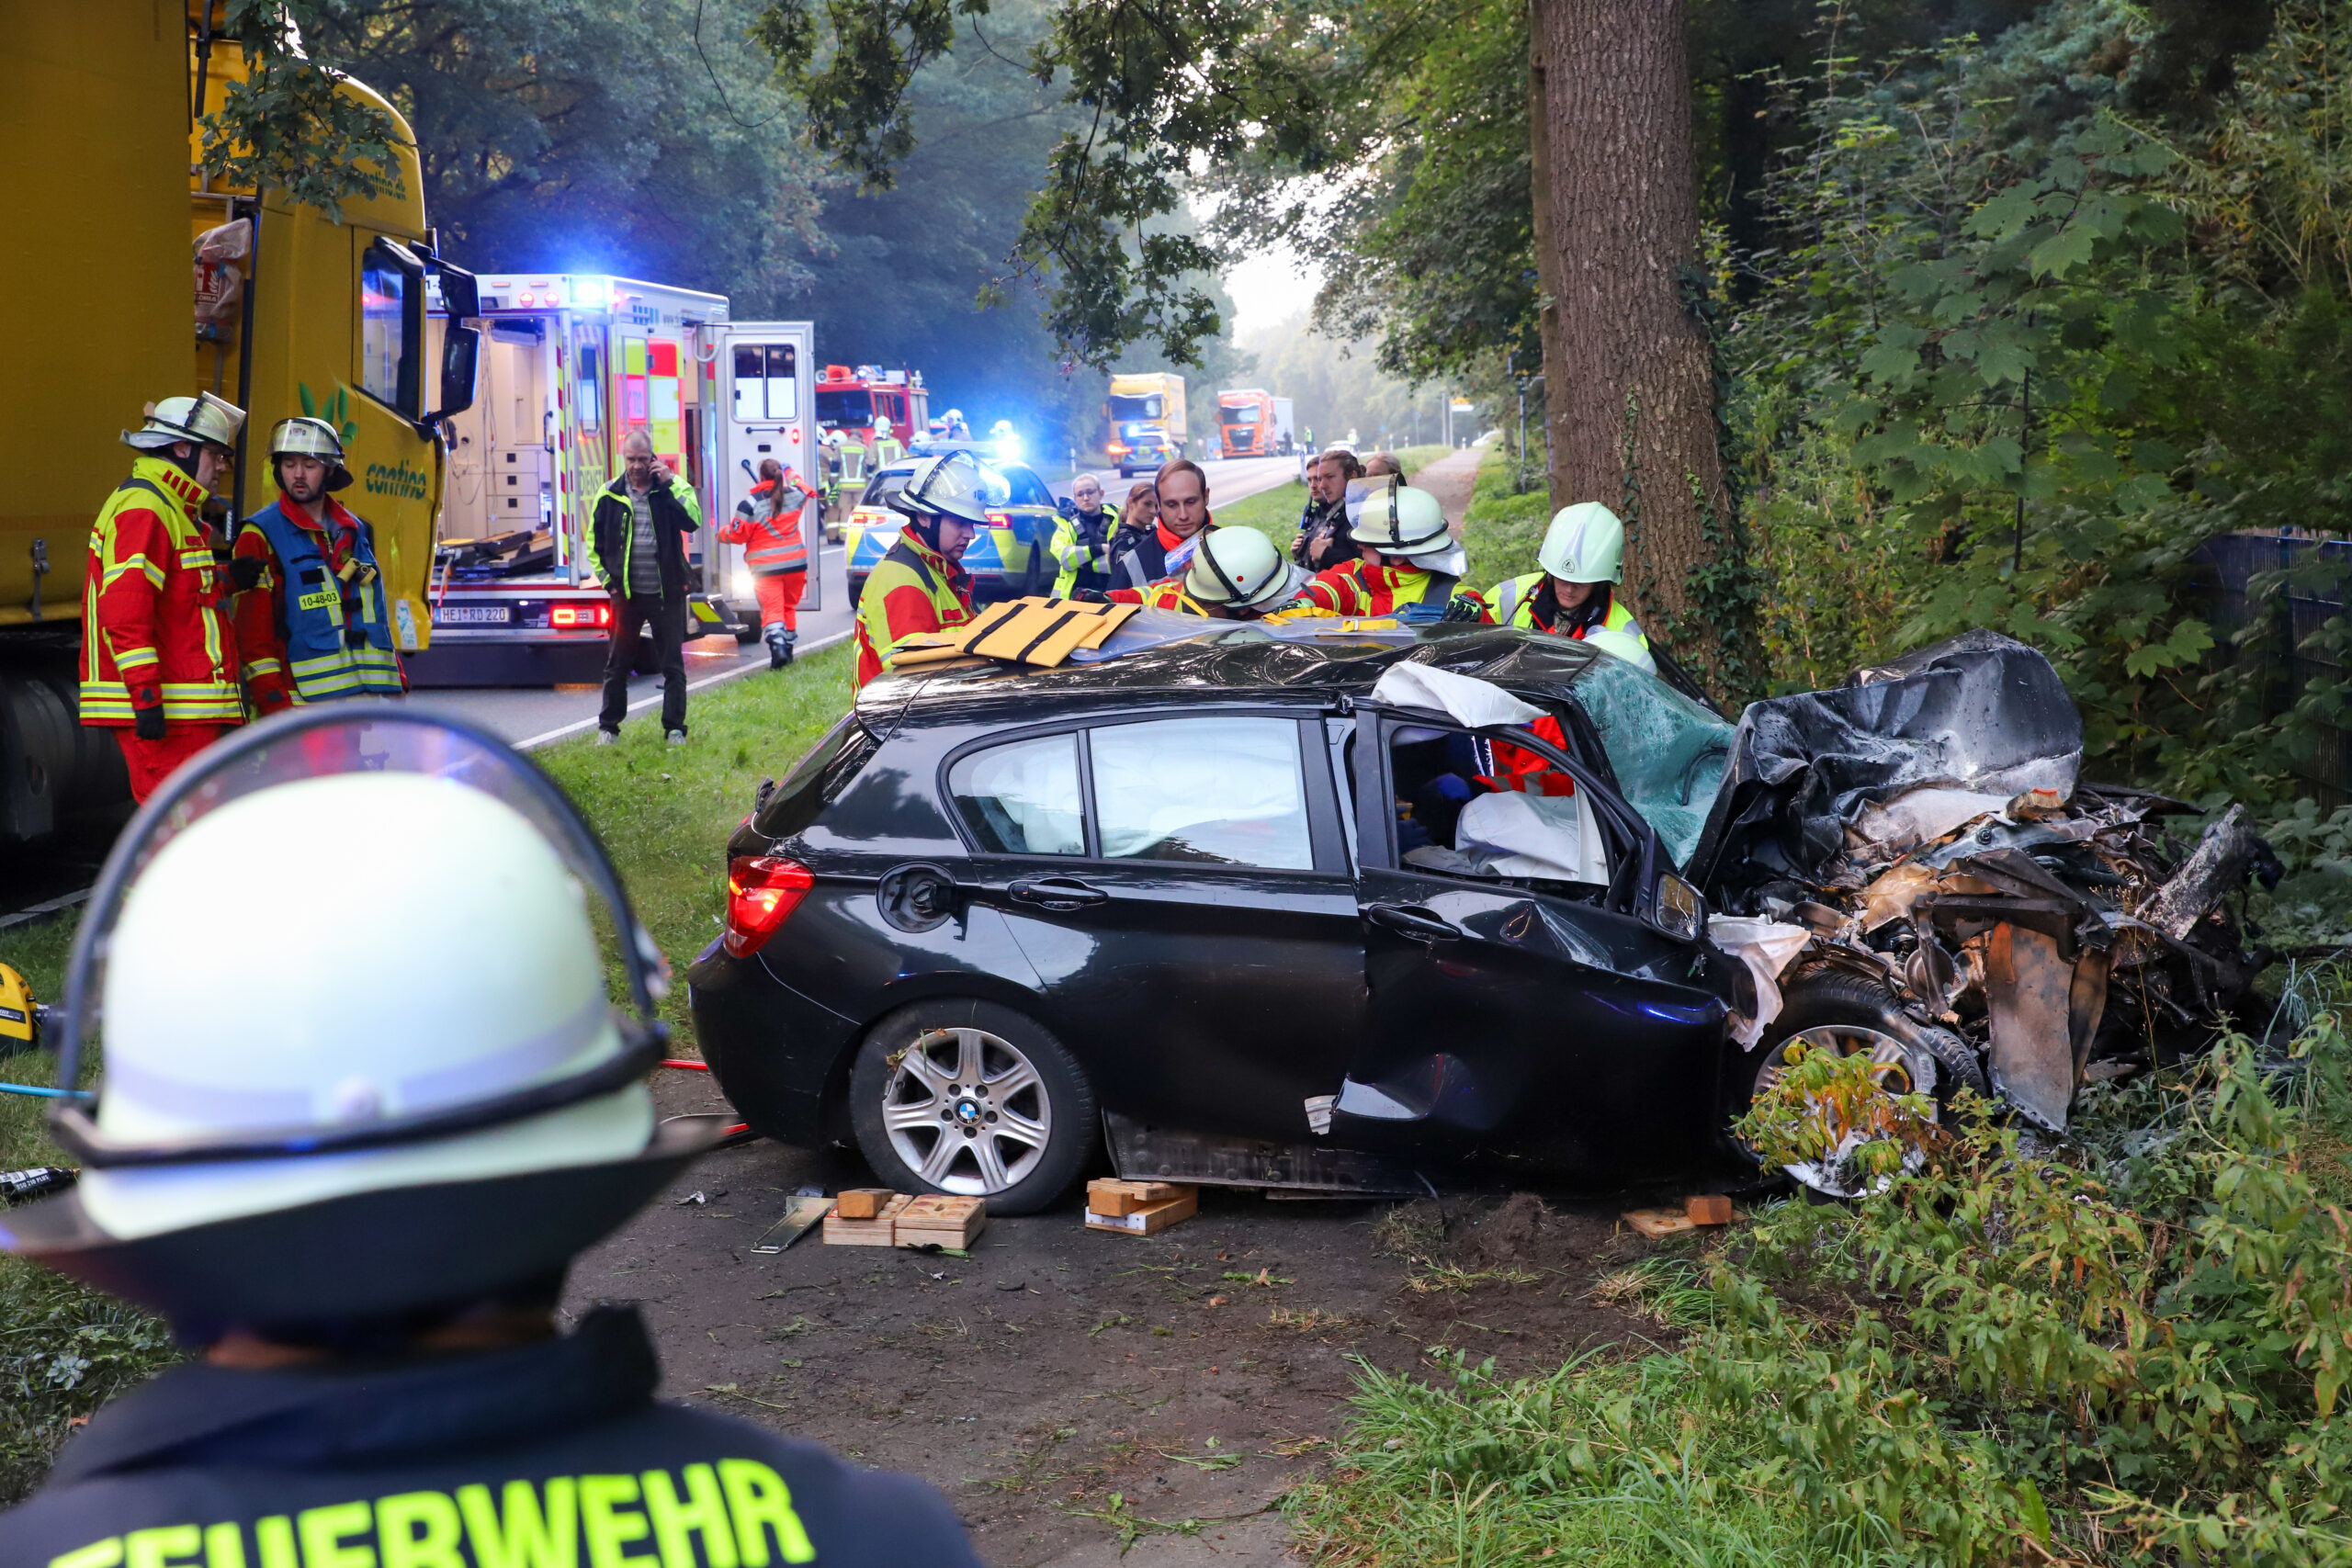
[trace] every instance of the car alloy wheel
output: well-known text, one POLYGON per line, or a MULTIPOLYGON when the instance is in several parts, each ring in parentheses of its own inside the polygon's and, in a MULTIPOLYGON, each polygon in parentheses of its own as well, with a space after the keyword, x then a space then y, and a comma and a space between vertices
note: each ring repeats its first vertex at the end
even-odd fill
POLYGON ((1052 1140, 1055 1110, 1043 1077, 1025 1053, 1001 1036, 975 1026, 929 1030, 898 1055, 883 1092, 882 1120, 893 1151, 908 1168, 939 1191, 989 1198, 1027 1179, 1042 1161, 1052 1140))
MULTIPOLYGON (((1791 1047, 1826 1051, 1840 1058, 1865 1055, 1871 1059, 1870 1077, 1886 1096, 1934 1095, 1939 1080, 1936 1059, 1927 1051, 1866 1024, 1824 1023, 1796 1031, 1772 1047, 1758 1068, 1752 1097, 1759 1099, 1778 1084, 1787 1071, 1791 1047)), ((1871 1137, 1868 1128, 1845 1126, 1835 1151, 1821 1160, 1793 1163, 1783 1168, 1791 1177, 1811 1190, 1832 1197, 1853 1198, 1887 1184, 1884 1178, 1871 1183, 1855 1168, 1849 1156, 1871 1137)), ((1905 1148, 1901 1160, 1905 1170, 1917 1169, 1924 1156, 1917 1147, 1905 1148)), ((1817 1102, 1814 1112, 1826 1120, 1844 1118, 1838 1107, 1817 1102)))

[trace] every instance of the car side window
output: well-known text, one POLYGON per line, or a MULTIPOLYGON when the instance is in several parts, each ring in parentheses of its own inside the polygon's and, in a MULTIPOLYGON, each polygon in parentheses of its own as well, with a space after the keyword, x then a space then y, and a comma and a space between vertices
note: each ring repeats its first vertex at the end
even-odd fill
POLYGON ((1289 718, 1225 716, 1141 722, 1094 728, 1089 736, 1102 858, 1228 864, 1283 870, 1310 870, 1314 864, 1296 722, 1289 718))
POLYGON ((1014 854, 1083 856, 1085 851, 1083 799, 1080 784, 1076 735, 1061 734, 996 746, 961 758, 949 770, 949 792, 984 852, 1014 854))

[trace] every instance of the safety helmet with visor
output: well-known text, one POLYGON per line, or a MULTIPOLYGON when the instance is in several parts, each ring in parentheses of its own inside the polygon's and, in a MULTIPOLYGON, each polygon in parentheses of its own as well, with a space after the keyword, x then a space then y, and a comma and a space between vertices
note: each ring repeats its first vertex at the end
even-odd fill
POLYGON ((616 1227, 724 1131, 720 1117, 657 1121, 643 1075, 662 1057, 666 968, 594 835, 548 777, 491 734, 460 721, 373 705, 317 705, 248 728, 199 754, 142 807, 111 852, 78 928, 66 978, 59 1082, 73 1085, 103 1023, 104 1071, 95 1096, 62 1103, 51 1131, 84 1168, 74 1191, 0 1215, 0 1247, 166 1314, 189 1339, 227 1328, 372 1319, 488 1296, 545 1277, 616 1227), (318 845, 332 842, 345 898, 324 917, 315 897, 318 845), (224 977, 219 952, 196 933, 237 929, 243 963, 224 977), (519 968, 493 955, 529 953, 519 968))
POLYGON ((246 415, 244 411, 206 391, 192 397, 169 397, 148 406, 143 425, 138 430, 122 432, 123 444, 141 450, 161 451, 183 442, 232 450, 246 415))
POLYGON ((1185 574, 1184 592, 1198 602, 1239 610, 1270 610, 1295 595, 1302 576, 1262 532, 1244 525, 1217 528, 1204 535, 1185 574))
POLYGON ((1438 499, 1430 491, 1388 482, 1390 476, 1376 476, 1353 523, 1353 537, 1359 545, 1385 556, 1403 558, 1426 570, 1459 575, 1467 562, 1462 547, 1453 537, 1438 499))
POLYGON ((988 525, 989 508, 1004 504, 1010 494, 1009 485, 966 451, 959 450, 920 459, 909 474, 905 485, 888 498, 888 505, 907 516, 911 525, 933 549, 938 547, 938 521, 945 517, 977 528, 988 525))
POLYGON ((1583 502, 1560 509, 1551 521, 1538 552, 1538 564, 1546 574, 1566 581, 1583 583, 1623 582, 1623 524, 1611 509, 1599 502, 1583 502))
POLYGON ((269 454, 273 466, 282 457, 298 456, 316 458, 327 465, 328 471, 323 489, 331 493, 347 488, 352 481, 342 443, 334 426, 324 420, 309 416, 296 416, 279 421, 271 431, 269 454))

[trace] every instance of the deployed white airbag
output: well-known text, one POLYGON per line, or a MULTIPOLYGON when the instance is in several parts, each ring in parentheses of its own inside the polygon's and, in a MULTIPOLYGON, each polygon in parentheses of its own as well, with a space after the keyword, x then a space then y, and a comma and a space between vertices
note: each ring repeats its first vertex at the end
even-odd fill
POLYGON ((1439 710, 1465 726, 1476 728, 1526 725, 1544 716, 1544 712, 1488 682, 1410 661, 1394 664, 1380 676, 1371 694, 1374 700, 1396 705, 1439 710))

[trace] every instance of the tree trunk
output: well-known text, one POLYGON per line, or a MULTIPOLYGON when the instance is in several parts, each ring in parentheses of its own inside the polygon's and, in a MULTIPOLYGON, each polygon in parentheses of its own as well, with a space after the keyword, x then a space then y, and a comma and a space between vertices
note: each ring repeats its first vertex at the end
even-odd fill
MULTIPOLYGON (((1556 428, 1558 413, 1550 368, 1563 361, 1559 343, 1559 250, 1552 241, 1550 181, 1552 177, 1548 141, 1544 56, 1542 45, 1542 17, 1547 0, 1527 0, 1530 50, 1528 117, 1531 141, 1531 191, 1532 228, 1540 296, 1539 328, 1544 376, 1541 389, 1546 431, 1556 428)), ((1544 444, 1555 509, 1561 504, 1556 478, 1549 474, 1549 436, 1544 444)), ((1521 473, 1525 472, 1527 453, 1521 453, 1521 473)))
POLYGON ((1544 311, 1546 409, 1552 433, 1554 505, 1597 499, 1626 514, 1629 542, 1623 592, 1652 631, 1702 665, 1713 666, 1723 606, 1694 603, 1692 575, 1719 553, 1704 536, 1702 496, 1729 534, 1729 512, 1717 433, 1713 366, 1702 326, 1682 302, 1679 274, 1699 261, 1699 217, 1683 0, 1531 0, 1531 54, 1544 91, 1533 135, 1539 274, 1555 302, 1544 311))

